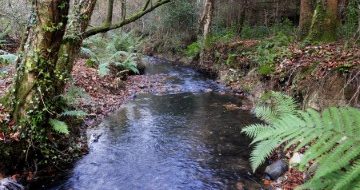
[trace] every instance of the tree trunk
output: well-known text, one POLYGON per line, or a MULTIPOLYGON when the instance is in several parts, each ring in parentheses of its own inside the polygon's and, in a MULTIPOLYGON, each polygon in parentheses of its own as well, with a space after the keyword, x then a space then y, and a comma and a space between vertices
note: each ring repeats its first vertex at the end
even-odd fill
POLYGON ((121 0, 121 18, 123 22, 126 18, 126 0, 121 0))
POLYGON ((354 43, 358 43, 357 42, 360 38, 360 1, 357 1, 357 10, 358 20, 358 24, 357 28, 358 27, 356 32, 355 33, 353 39, 354 37, 354 43))
POLYGON ((205 7, 203 15, 203 33, 204 40, 206 40, 208 37, 210 33, 211 28, 212 20, 214 9, 214 0, 206 0, 205 5, 205 7))
POLYGON ((208 40, 211 28, 212 20, 214 9, 214 0, 206 0, 205 3, 203 14, 201 19, 200 22, 203 29, 202 31, 203 37, 203 47, 201 52, 200 53, 200 64, 204 64, 204 53, 206 44, 208 40))
POLYGON ((108 0, 108 4, 107 15, 105 24, 107 25, 111 25, 112 23, 113 16, 114 0, 108 0))
MULTIPOLYGON (((77 1, 74 3, 74 7, 70 17, 72 20, 68 24, 62 44, 60 48, 59 54, 60 54, 59 58, 56 64, 56 73, 62 80, 55 81, 56 87, 62 94, 66 84, 71 78, 71 72, 74 66, 74 62, 78 55, 83 41, 82 35, 87 28, 97 0, 84 0, 82 1, 77 1)), ((105 21, 108 22, 109 20, 105 21)))
POLYGON ((246 17, 246 12, 248 8, 248 0, 244 0, 243 3, 243 4, 240 16, 239 23, 238 34, 242 35, 241 34, 242 30, 243 29, 246 17))
POLYGON ((18 70, 14 88, 13 113, 13 119, 20 125, 22 124, 40 126, 51 112, 49 110, 52 105, 51 103, 58 94, 58 89, 54 88, 54 84, 59 78, 55 73, 56 63, 59 54, 58 54, 64 34, 66 25, 69 6, 69 0, 35 0, 32 6, 31 23, 23 49, 21 60, 17 69, 18 70))
POLYGON ((338 0, 318 0, 317 3, 315 11, 313 16, 312 23, 308 37, 309 42, 327 42, 334 41, 337 39, 336 32, 337 26, 339 22, 338 11, 338 0))
POLYGON ((299 29, 298 38, 301 40, 303 40, 308 34, 309 33, 312 21, 314 9, 314 0, 301 0, 300 13, 299 29))

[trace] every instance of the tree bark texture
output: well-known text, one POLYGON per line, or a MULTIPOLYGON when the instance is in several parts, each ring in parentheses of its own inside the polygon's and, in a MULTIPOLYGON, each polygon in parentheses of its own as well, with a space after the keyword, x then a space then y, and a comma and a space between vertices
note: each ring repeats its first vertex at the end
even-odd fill
POLYGON ((202 65, 205 63, 204 56, 206 49, 206 44, 209 38, 209 35, 210 33, 214 10, 214 0, 206 0, 204 5, 204 9, 200 22, 200 26, 202 26, 203 45, 201 46, 203 47, 200 53, 200 64, 202 65))
POLYGON ((298 37, 301 41, 302 40, 307 37, 308 33, 309 33, 312 21, 314 10, 314 0, 301 0, 300 11, 299 31, 298 36, 298 37))
POLYGON ((314 41, 327 42, 334 41, 337 39, 336 32, 337 27, 339 23, 338 10, 338 0, 318 0, 317 3, 316 8, 313 15, 312 23, 308 37, 308 40, 313 42, 314 41))
MULTIPOLYGON (((29 121, 29 117, 34 117, 47 108, 46 104, 52 100, 58 94, 58 90, 52 84, 58 79, 55 75, 56 62, 59 55, 59 51, 65 31, 70 0, 37 0, 33 2, 31 17, 31 26, 28 32, 26 41, 23 48, 23 52, 21 56, 21 61, 17 68, 18 72, 15 81, 13 108, 13 119, 18 122, 25 121, 29 121)), ((33 119, 42 120, 41 118, 31 118, 33 119)))

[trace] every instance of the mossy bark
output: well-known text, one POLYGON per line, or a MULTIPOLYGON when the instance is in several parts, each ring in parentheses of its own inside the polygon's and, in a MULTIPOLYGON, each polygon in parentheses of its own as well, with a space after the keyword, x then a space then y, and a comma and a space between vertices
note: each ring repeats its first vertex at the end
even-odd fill
MULTIPOLYGON (((17 74, 14 88, 13 113, 13 118, 20 126, 22 122, 31 122, 29 117, 35 117, 40 112, 46 112, 45 115, 50 114, 47 103, 54 101, 53 99, 58 93, 58 89, 54 88, 54 81, 60 80, 54 75, 56 62, 58 58, 58 54, 62 41, 66 26, 69 7, 69 0, 44 0, 42 1, 36 1, 33 3, 31 19, 31 26, 28 32, 28 35, 21 54, 21 61, 17 68, 17 74)), ((40 124, 45 121, 46 116, 39 117, 31 119, 36 120, 36 124, 40 124)))
POLYGON ((86 0, 81 3, 78 2, 74 4, 74 7, 70 16, 71 20, 68 25, 59 52, 59 57, 56 64, 56 68, 55 73, 61 80, 56 81, 55 85, 57 89, 61 90, 61 94, 63 92, 66 84, 71 78, 71 74, 74 64, 74 62, 78 55, 83 41, 82 36, 88 26, 90 19, 96 3, 96 0, 86 0))
POLYGON ((314 13, 310 30, 307 40, 311 42, 328 42, 335 41, 337 38, 336 34, 337 26, 339 22, 338 13, 338 0, 318 0, 317 3, 314 13))
POLYGON ((299 28, 298 37, 301 41, 302 40, 308 35, 312 22, 313 15, 314 11, 314 7, 315 1, 313 0, 301 0, 300 13, 299 28))
POLYGON ((214 10, 214 0, 206 0, 204 6, 204 10, 200 21, 200 25, 202 28, 202 37, 203 35, 202 49, 200 53, 200 65, 203 65, 205 61, 204 59, 204 55, 206 50, 206 44, 209 39, 210 32, 213 18, 214 10))

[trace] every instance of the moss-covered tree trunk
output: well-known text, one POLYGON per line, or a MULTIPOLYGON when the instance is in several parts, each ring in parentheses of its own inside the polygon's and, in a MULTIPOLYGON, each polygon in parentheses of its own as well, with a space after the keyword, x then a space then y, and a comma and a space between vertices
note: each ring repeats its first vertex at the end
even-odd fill
POLYGON ((338 12, 338 0, 317 0, 317 3, 316 8, 314 12, 311 26, 309 34, 307 39, 312 42, 326 42, 335 41, 337 38, 336 32, 339 21, 338 12))
MULTIPOLYGON (((77 57, 80 51, 83 39, 82 36, 87 28, 97 0, 84 0, 82 1, 75 1, 74 6, 70 15, 70 20, 67 27, 59 52, 59 57, 56 63, 56 75, 63 80, 56 81, 55 85, 58 90, 62 92, 64 91, 66 83, 70 80, 71 76, 71 72, 73 68, 75 60, 77 57)), ((107 18, 106 22, 109 22, 109 19, 107 18)), ((111 21, 107 24, 111 25, 111 21)))
POLYGON ((313 16, 315 0, 301 0, 300 13, 299 28, 298 37, 301 41, 302 40, 307 37, 308 34, 311 26, 313 16))
POLYGON ((209 38, 211 27, 212 22, 213 18, 214 8, 214 0, 206 0, 204 5, 204 9, 201 20, 200 21, 200 26, 202 27, 203 45, 202 51, 200 53, 200 64, 204 64, 204 54, 206 50, 205 49, 206 44, 209 38))
POLYGON ((61 79, 55 74, 56 63, 59 55, 59 51, 65 31, 69 7, 69 0, 35 0, 32 5, 31 22, 21 56, 21 61, 17 66, 17 74, 14 88, 13 117, 16 122, 20 125, 29 125, 36 126, 41 124, 46 121, 47 115, 51 114, 52 105, 50 104, 59 93, 59 89, 55 88, 54 83, 61 79))

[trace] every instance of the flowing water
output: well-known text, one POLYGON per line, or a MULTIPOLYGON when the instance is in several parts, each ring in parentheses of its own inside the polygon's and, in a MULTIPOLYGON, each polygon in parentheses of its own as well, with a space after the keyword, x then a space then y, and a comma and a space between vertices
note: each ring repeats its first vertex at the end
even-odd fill
POLYGON ((143 94, 123 106, 115 113, 110 116, 98 127, 88 131, 90 138, 90 152, 79 161, 63 183, 51 189, 70 190, 165 190, 236 189, 243 185, 248 189, 260 189, 255 177, 250 174, 251 169, 248 162, 249 156, 249 139, 240 133, 241 128, 256 121, 254 116, 247 111, 243 111, 239 109, 229 110, 223 105, 241 105, 241 100, 225 93, 226 89, 212 80, 208 79, 190 68, 172 65, 156 59, 150 59, 146 71, 148 75, 162 73, 169 75, 166 86, 168 90, 165 95, 143 94))

